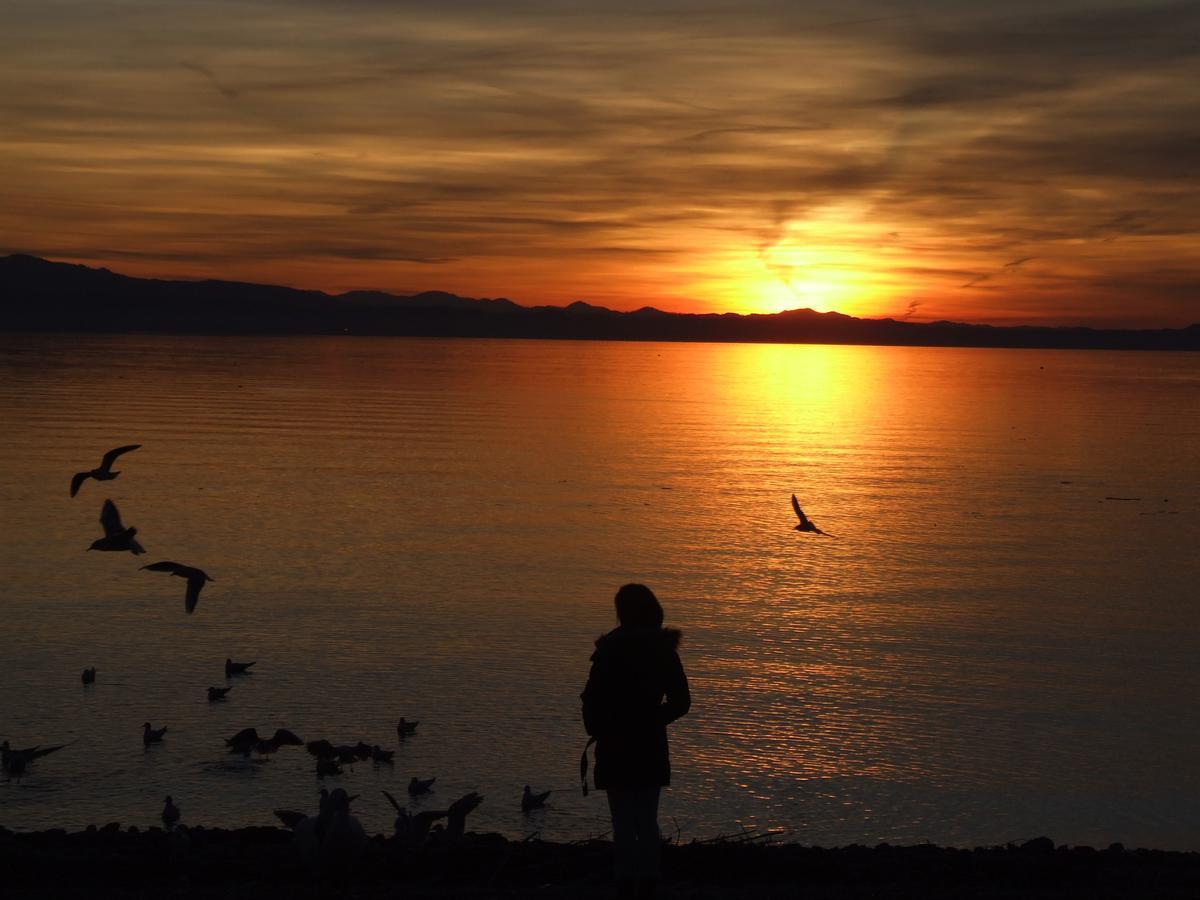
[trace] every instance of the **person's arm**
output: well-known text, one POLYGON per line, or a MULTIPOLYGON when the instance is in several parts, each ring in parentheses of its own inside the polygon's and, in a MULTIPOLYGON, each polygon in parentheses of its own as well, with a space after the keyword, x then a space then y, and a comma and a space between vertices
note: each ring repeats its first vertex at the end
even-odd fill
POLYGON ((602 727, 603 707, 602 697, 603 691, 601 686, 602 682, 601 664, 593 657, 592 665, 586 685, 581 695, 582 705, 582 714, 585 730, 589 736, 597 736, 602 727))
POLYGON ((668 668, 664 702, 660 707, 660 714, 664 724, 669 724, 686 714, 690 710, 691 697, 688 682, 680 659, 677 653, 672 653, 668 668))

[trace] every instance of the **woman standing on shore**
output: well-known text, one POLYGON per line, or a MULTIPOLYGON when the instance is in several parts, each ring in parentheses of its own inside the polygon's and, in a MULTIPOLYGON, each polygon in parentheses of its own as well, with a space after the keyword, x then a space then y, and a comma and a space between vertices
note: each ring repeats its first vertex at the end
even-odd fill
POLYGON ((657 816, 660 789, 671 782, 666 726, 686 713, 690 706, 690 690, 677 650, 682 633, 663 626, 663 610, 654 593, 643 584, 624 584, 614 597, 619 627, 598 639, 587 684, 582 694, 584 726, 595 741, 595 787, 607 790, 612 822, 618 884, 621 896, 652 897, 657 884, 660 844, 657 816))

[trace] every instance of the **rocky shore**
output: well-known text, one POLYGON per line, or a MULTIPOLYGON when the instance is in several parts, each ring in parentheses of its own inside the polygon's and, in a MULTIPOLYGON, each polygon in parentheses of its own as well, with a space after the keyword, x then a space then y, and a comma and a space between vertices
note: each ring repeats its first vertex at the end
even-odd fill
MULTIPOLYGON (((609 897, 611 846, 605 842, 546 843, 534 839, 511 841, 497 835, 468 835, 463 841, 410 848, 382 835, 369 839, 357 861, 341 871, 313 871, 298 854, 289 831, 275 828, 144 830, 113 825, 81 832, 14 833, 0 828, 0 870, 6 898, 217 898, 400 897, 609 897)), ((684 898, 938 898, 1200 898, 1200 853, 1057 846, 1046 837, 1019 845, 968 850, 930 846, 853 846, 833 849, 735 839, 664 846, 662 896, 684 898)))

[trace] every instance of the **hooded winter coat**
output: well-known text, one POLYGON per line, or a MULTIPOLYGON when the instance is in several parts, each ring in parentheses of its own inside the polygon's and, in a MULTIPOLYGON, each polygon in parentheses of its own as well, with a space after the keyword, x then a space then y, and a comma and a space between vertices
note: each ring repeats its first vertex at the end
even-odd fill
POLYGON ((689 711, 690 690, 677 650, 681 634, 672 628, 619 627, 597 640, 588 681, 582 694, 584 726, 596 740, 594 782, 598 789, 666 786, 670 784, 670 764, 666 726, 689 711))

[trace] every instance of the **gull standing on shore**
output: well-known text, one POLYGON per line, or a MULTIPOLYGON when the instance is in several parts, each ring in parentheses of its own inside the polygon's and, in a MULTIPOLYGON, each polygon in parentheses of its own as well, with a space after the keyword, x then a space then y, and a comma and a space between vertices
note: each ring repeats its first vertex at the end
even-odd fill
POLYGON ((109 481, 115 479, 121 472, 111 470, 112 465, 120 455, 140 448, 142 444, 134 444, 115 448, 104 454, 100 466, 91 470, 77 473, 72 477, 70 489, 70 496, 75 497, 82 483, 88 478, 92 478, 98 481, 109 481))
POLYGON ((169 795, 165 797, 164 806, 161 816, 163 822, 167 830, 171 830, 181 817, 181 811, 179 807, 173 803, 173 798, 169 795))

